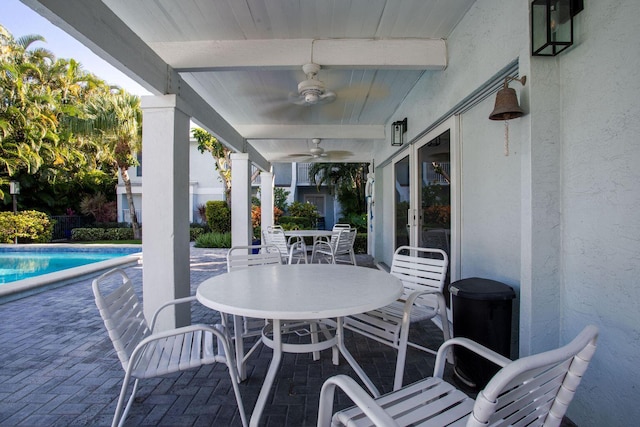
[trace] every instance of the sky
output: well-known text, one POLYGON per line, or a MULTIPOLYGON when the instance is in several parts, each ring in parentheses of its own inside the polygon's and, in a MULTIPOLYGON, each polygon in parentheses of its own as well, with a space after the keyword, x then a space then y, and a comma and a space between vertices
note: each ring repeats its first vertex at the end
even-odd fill
POLYGON ((0 24, 6 28, 16 39, 26 35, 39 35, 45 37, 46 43, 37 42, 32 44, 33 47, 41 47, 49 50, 58 58, 72 58, 81 63, 83 69, 96 75, 110 84, 119 86, 130 93, 141 96, 151 94, 147 90, 95 54, 89 49, 62 30, 51 23, 18 0, 0 0, 0 24))

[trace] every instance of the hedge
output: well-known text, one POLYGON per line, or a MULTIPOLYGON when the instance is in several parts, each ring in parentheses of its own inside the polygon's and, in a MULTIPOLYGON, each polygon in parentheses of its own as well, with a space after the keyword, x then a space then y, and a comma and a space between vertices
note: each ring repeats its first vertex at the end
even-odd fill
POLYGON ((133 229, 131 228, 76 228, 71 231, 71 239, 74 241, 88 241, 111 240, 117 241, 118 240, 134 240, 133 229))

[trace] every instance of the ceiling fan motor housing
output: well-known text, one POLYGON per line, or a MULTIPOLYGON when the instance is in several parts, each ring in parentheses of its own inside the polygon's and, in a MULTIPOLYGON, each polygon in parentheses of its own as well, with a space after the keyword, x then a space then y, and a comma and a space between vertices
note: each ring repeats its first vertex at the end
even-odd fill
POLYGON ((298 85, 298 93, 305 98, 305 102, 312 104, 317 102, 324 91, 324 86, 319 80, 312 79, 302 81, 298 85))

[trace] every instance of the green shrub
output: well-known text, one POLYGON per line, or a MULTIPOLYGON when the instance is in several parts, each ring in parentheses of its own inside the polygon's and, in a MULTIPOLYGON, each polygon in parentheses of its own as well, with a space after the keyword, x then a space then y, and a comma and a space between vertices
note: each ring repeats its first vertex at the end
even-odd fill
POLYGON ((360 232, 367 232, 367 217, 366 213, 364 214, 359 214, 351 213, 346 216, 339 219, 338 223, 345 223, 349 224, 354 228, 356 228, 360 232))
POLYGON ((199 236, 196 240, 194 246, 198 248, 231 248, 231 233, 223 233, 211 232, 209 233, 205 233, 199 236))
POLYGON ((104 240, 134 240, 134 234, 132 228, 110 228, 108 229, 104 229, 104 240))
POLYGON ((315 219, 307 217, 283 216, 279 218, 278 222, 285 230, 300 229, 312 229, 315 223, 315 219))
POLYGON ((18 243, 43 243, 50 242, 52 238, 54 223, 46 213, 31 210, 29 211, 22 211, 17 213, 9 212, 0 212, 0 241, 4 243, 14 243, 17 237, 18 243))
POLYGON ((190 227, 190 241, 196 241, 198 237, 204 234, 205 232, 205 228, 203 227, 190 227))
POLYGON ((106 240, 105 233, 106 229, 100 228, 76 228, 71 230, 71 239, 74 241, 89 241, 106 240))
POLYGON ((316 206, 310 203, 304 203, 296 201, 289 206, 287 210, 288 214, 293 217, 306 217, 315 220, 318 216, 317 210, 316 206))
POLYGON ((231 212, 226 202, 224 201, 208 201, 206 204, 206 212, 207 224, 212 232, 226 233, 231 231, 231 212))
POLYGON ((134 240, 133 229, 131 228, 120 227, 118 228, 98 228, 88 227, 86 228, 74 228, 71 232, 71 239, 74 241, 91 241, 114 240, 114 241, 121 240, 134 240))
POLYGON ((366 254, 367 252, 367 233, 357 233, 356 238, 354 244, 354 252, 357 254, 366 254))

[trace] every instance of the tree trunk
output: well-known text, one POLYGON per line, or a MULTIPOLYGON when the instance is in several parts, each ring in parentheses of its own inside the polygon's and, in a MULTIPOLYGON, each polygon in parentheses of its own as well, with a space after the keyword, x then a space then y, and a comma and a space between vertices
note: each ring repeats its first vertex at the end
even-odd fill
POLYGON ((126 196, 129 209, 130 213, 130 217, 133 229, 134 239, 141 239, 141 231, 139 225, 135 208, 133 198, 131 187, 131 182, 126 168, 120 168, 122 178, 125 185, 126 196))

